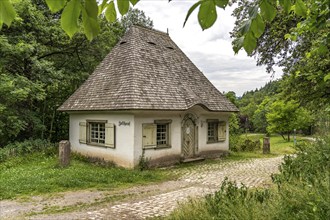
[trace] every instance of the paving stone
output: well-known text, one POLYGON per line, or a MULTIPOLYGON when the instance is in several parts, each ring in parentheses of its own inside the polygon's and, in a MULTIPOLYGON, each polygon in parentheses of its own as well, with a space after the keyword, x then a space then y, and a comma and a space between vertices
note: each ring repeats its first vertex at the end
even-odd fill
POLYGON ((201 197, 214 192, 221 186, 222 182, 226 177, 231 181, 235 181, 238 185, 243 184, 248 187, 254 187, 263 186, 271 183, 271 173, 278 173, 278 168, 282 161, 283 157, 277 157, 275 158, 257 159, 246 161, 240 161, 227 163, 207 164, 196 166, 192 169, 191 168, 176 170, 173 172, 183 176, 177 180, 186 183, 188 187, 148 197, 140 201, 119 204, 100 211, 107 220, 110 216, 114 217, 132 219, 144 219, 150 217, 163 216, 168 214, 176 208, 178 204, 188 200, 191 197, 201 197))

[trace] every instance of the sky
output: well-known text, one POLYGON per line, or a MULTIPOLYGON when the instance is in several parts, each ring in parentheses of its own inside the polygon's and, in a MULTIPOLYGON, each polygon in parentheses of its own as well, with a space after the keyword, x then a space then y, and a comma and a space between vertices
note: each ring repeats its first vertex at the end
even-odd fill
POLYGON ((154 29, 166 32, 168 28, 170 37, 215 86, 222 92, 234 91, 237 96, 241 96, 244 92, 256 89, 261 87, 271 80, 280 78, 282 73, 280 69, 275 69, 276 72, 273 78, 266 72, 265 67, 257 67, 255 59, 247 56, 246 52, 242 49, 236 56, 232 49, 230 34, 234 26, 235 18, 231 16, 232 8, 221 9, 217 9, 218 18, 215 24, 210 28, 203 31, 199 25, 197 18, 198 8, 192 13, 184 28, 183 25, 186 15, 189 9, 197 0, 173 0, 169 3, 168 0, 141 0, 133 7, 144 11, 146 16, 153 19, 154 29))

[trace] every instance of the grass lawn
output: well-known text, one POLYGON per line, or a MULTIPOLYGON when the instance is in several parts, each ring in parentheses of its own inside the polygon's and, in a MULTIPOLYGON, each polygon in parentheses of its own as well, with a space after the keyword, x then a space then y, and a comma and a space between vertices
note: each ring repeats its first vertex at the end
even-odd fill
MULTIPOLYGON (((285 140, 279 135, 272 135, 270 138, 270 154, 263 154, 262 149, 252 152, 231 152, 230 156, 227 158, 230 160, 238 160, 252 158, 272 157, 280 155, 293 154, 295 153, 294 145, 293 141, 293 137, 291 137, 291 141, 289 142, 285 140)), ((242 134, 241 137, 243 138, 247 138, 253 140, 260 140, 260 141, 262 145, 263 141, 264 134, 242 134)), ((297 144, 307 141, 309 141, 303 138, 305 137, 299 136, 297 136, 297 144)))
MULTIPOLYGON (((130 170, 113 167, 107 167, 93 164, 85 161, 77 157, 73 157, 70 167, 64 168, 59 167, 57 153, 39 153, 41 152, 21 156, 13 157, 4 162, 0 163, 0 200, 16 198, 16 197, 37 195, 41 194, 74 190, 87 189, 93 189, 105 190, 128 187, 135 185, 163 181, 175 178, 170 172, 160 169, 146 171, 130 170)), ((274 156, 294 153, 293 142, 287 142, 279 136, 271 136, 271 154, 264 155, 261 149, 254 152, 233 152, 224 160, 239 160, 251 158, 273 157, 274 156)), ((260 139, 262 144, 262 134, 246 134, 249 139, 257 140, 260 139)), ((201 163, 221 163, 222 160, 207 160, 201 163)), ((199 164, 178 165, 177 169, 194 166, 199 164)), ((304 139, 298 137, 298 143, 304 139)), ((245 137, 244 133, 242 136, 245 137)))
POLYGON ((136 170, 130 170, 112 167, 104 167, 96 165, 77 159, 72 159, 70 167, 64 168, 59 167, 57 155, 48 155, 41 153, 35 153, 30 155, 15 157, 4 162, 0 163, 0 200, 15 198, 21 196, 29 196, 47 193, 93 188, 104 190, 126 187, 139 184, 143 184, 161 181, 172 178, 169 174, 161 170, 142 171, 136 170))

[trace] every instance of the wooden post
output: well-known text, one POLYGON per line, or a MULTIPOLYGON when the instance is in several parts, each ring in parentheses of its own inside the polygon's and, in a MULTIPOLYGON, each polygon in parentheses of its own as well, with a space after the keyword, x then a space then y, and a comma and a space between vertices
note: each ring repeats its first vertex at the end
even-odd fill
POLYGON ((269 154, 270 152, 270 138, 268 137, 264 137, 263 140, 263 154, 269 154))
POLYGON ((65 167, 69 165, 70 163, 70 142, 67 140, 61 140, 59 144, 59 158, 60 166, 65 167))

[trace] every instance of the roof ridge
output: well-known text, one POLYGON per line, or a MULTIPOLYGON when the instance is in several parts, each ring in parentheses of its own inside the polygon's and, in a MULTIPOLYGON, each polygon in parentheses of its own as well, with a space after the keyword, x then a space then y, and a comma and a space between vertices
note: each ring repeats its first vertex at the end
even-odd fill
POLYGON ((158 34, 165 35, 169 37, 169 34, 167 32, 161 31, 156 29, 143 26, 141 25, 135 24, 130 28, 138 28, 149 31, 150 32, 152 32, 158 34))

